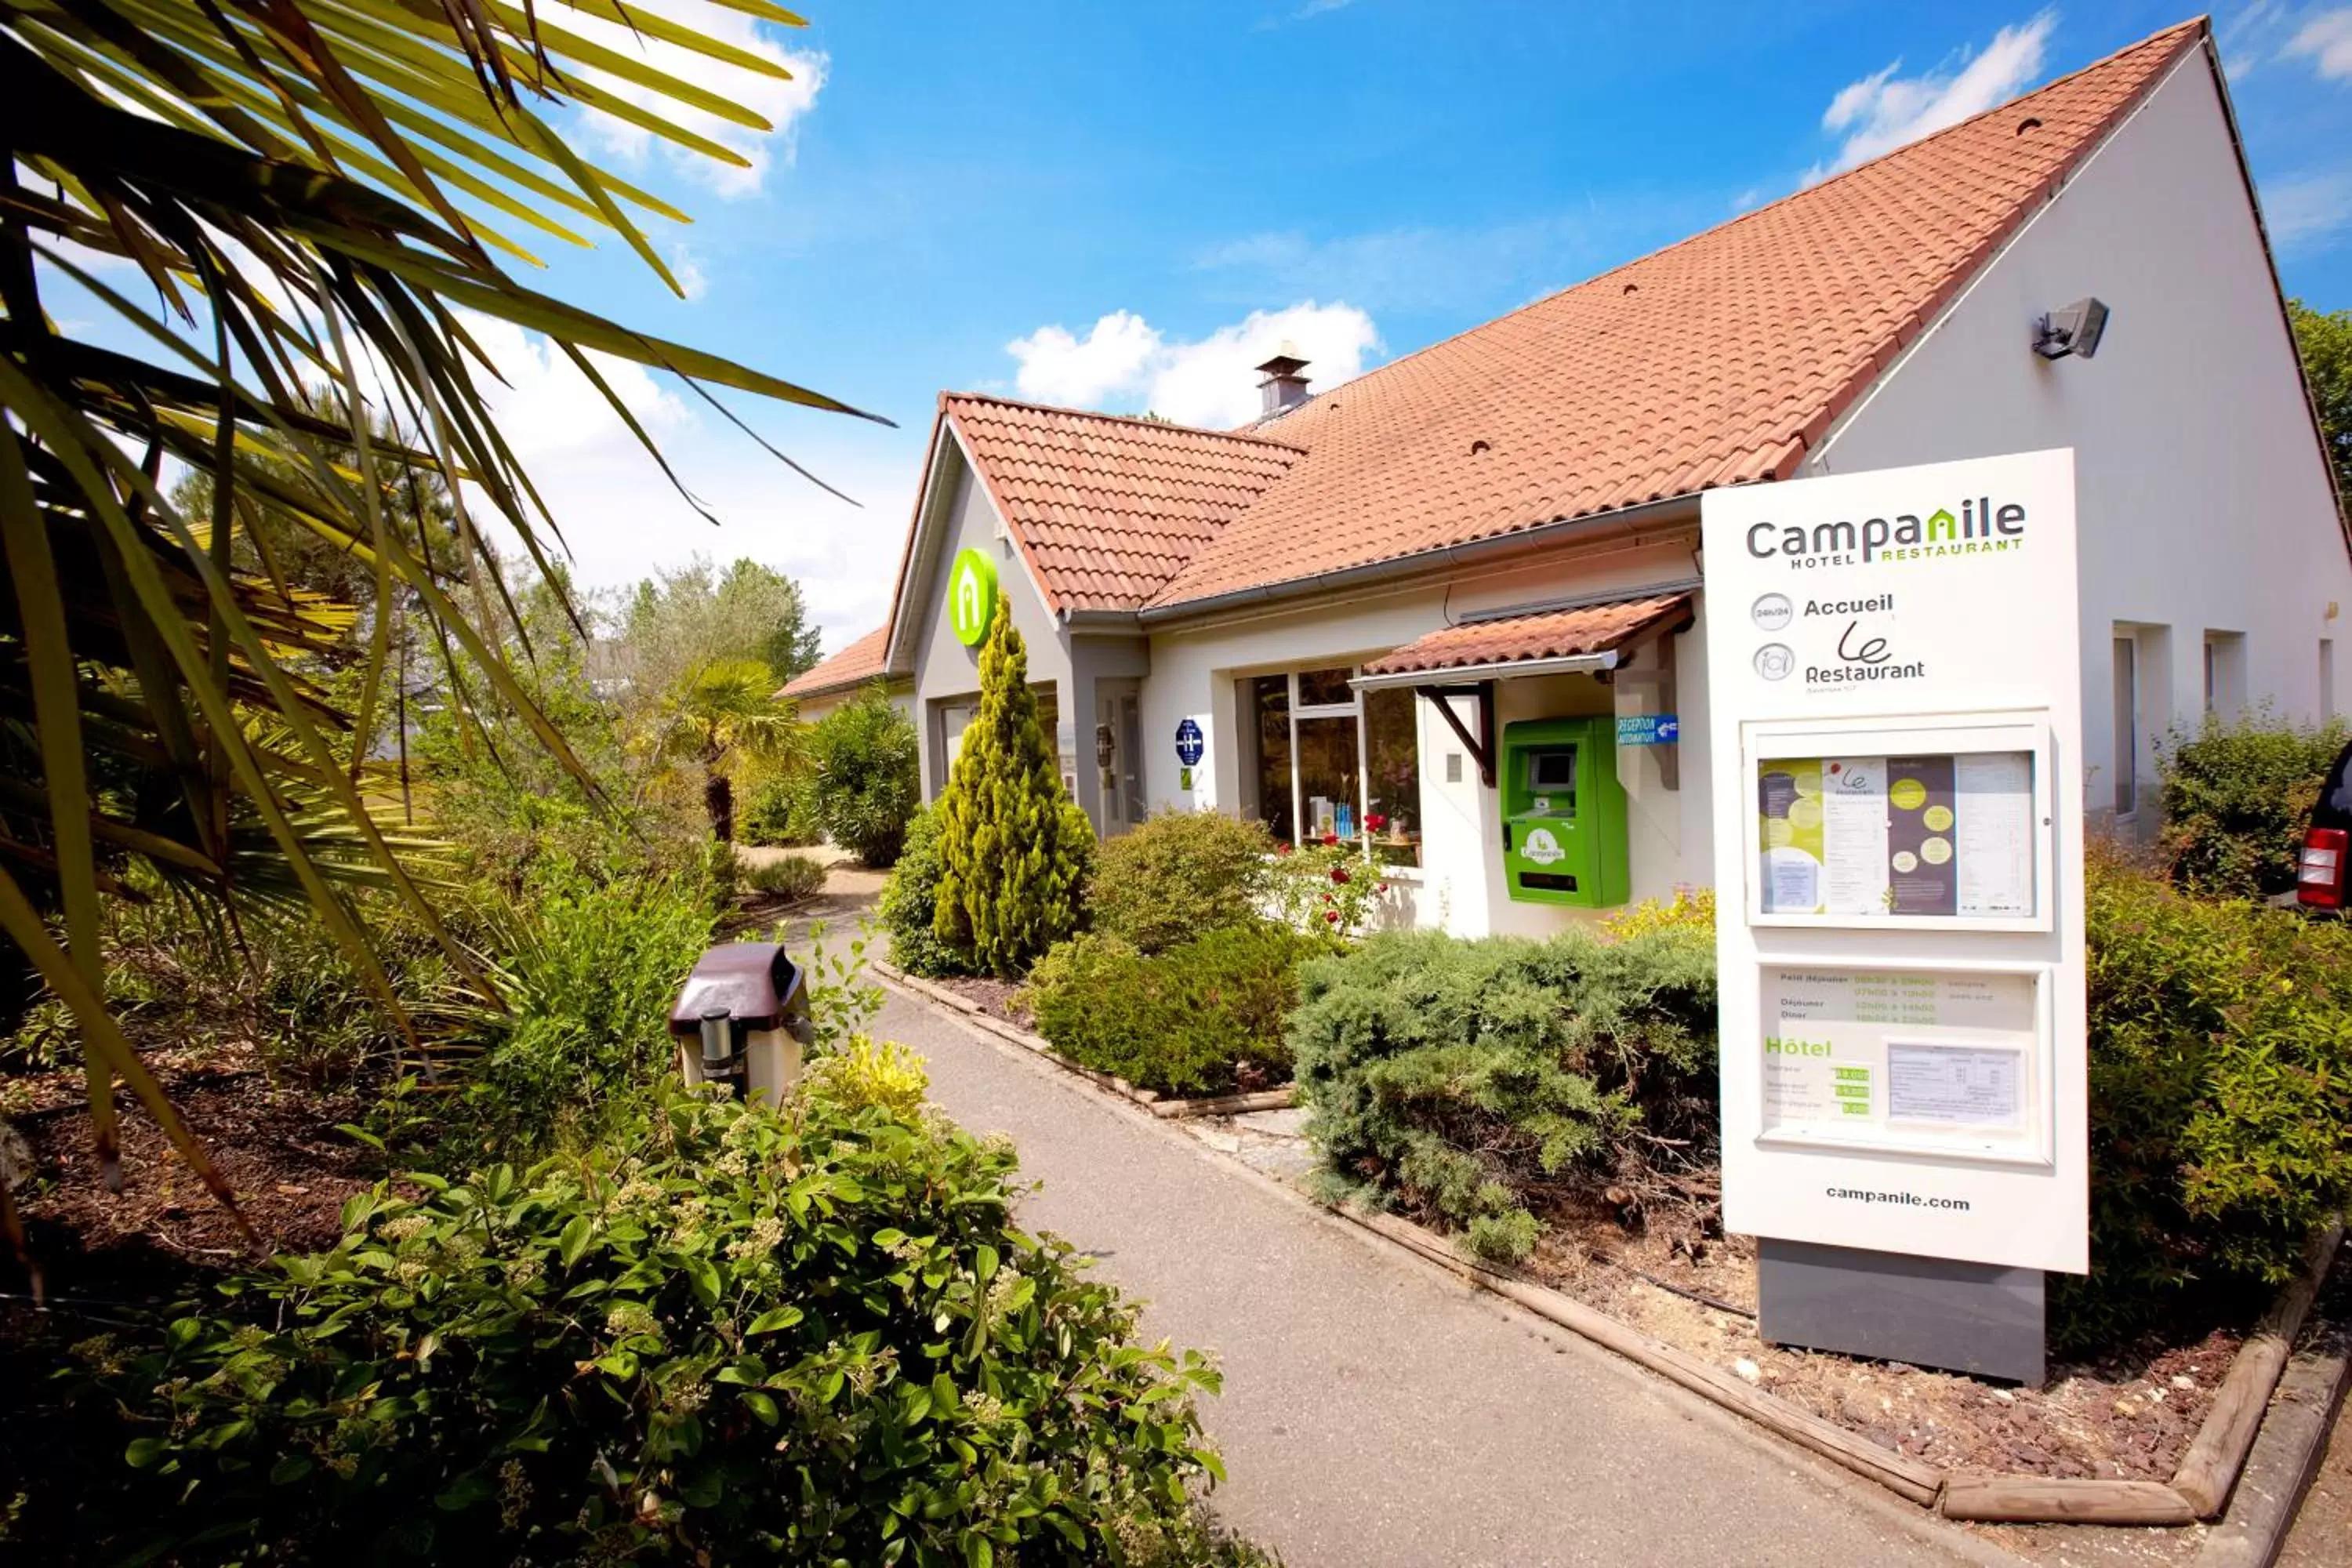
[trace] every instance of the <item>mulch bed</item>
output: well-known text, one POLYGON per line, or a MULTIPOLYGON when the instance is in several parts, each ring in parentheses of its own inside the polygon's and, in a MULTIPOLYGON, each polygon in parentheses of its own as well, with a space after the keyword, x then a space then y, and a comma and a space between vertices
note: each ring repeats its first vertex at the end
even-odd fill
MULTIPOLYGON (((2151 1342, 2093 1362, 2053 1363, 2042 1390, 2011 1387, 1961 1374, 1767 1344, 1756 1333, 1755 1242, 1743 1236, 1704 1237, 1692 1226, 1628 1221, 1604 1200, 1563 1197, 1544 1215, 1549 1226, 1525 1270, 1552 1289, 1737 1373, 1781 1399, 1906 1455, 1957 1472, 2027 1473, 2054 1478, 2168 1480, 2200 1426, 2243 1338, 2239 1329, 2197 1324, 2167 1342, 2151 1342)), ((2262 1308, 2255 1302, 2242 1320, 2248 1325, 2262 1308)))
POLYGON ((87 1487, 89 1466, 120 1463, 117 1452, 98 1453, 75 1439, 56 1373, 72 1363, 67 1347, 98 1333, 120 1331, 175 1302, 201 1298, 224 1275, 259 1263, 268 1250, 310 1251, 331 1247, 341 1236, 340 1210, 346 1198, 371 1188, 383 1172, 383 1155, 336 1127, 361 1119, 360 1100, 273 1083, 249 1054, 233 1047, 204 1058, 160 1051, 146 1059, 235 1192, 249 1236, 174 1153, 161 1129, 127 1091, 120 1091, 123 1192, 110 1194, 101 1182, 78 1070, 11 1080, 8 1119, 30 1148, 32 1177, 16 1194, 49 1305, 36 1309, 23 1268, 0 1245, 0 1511, 20 1496, 26 1502, 6 1540, 29 1550, 55 1541, 52 1512, 87 1487))
POLYGON ((929 981, 932 984, 965 998, 991 1016, 1025 1030, 1034 1029, 1034 1016, 1028 1007, 1015 1004, 1022 984, 991 977, 950 976, 929 981))

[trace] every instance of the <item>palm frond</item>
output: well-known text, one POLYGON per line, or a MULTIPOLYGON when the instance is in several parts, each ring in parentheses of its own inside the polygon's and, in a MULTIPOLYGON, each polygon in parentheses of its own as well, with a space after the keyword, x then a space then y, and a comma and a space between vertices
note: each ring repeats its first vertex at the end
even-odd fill
MULTIPOLYGON (((127 1080, 210 1180, 209 1169, 99 1001, 96 910, 134 861, 184 895, 278 909, 300 900, 393 1009, 398 1007, 352 890, 378 888, 409 909, 485 999, 496 986, 439 922, 412 843, 374 820, 366 754, 394 617, 419 626, 472 708, 500 709, 594 787, 499 650, 523 629, 487 527, 494 516, 545 573, 562 537, 494 419, 480 378, 498 373, 465 324, 469 311, 548 336, 581 366, 649 452, 653 444, 593 364, 596 354, 818 410, 873 417, 790 380, 632 330, 516 282, 495 256, 523 257, 522 231, 568 243, 617 237, 676 289, 638 219, 683 215, 567 147, 548 114, 575 104, 711 158, 740 156, 679 121, 691 115, 760 129, 761 118, 714 89, 504 0, 0 0, 0 536, 13 592, 0 595, 0 927, 81 1024, 100 1156, 112 1171, 112 1084, 127 1080), (261 518, 347 557, 367 586, 345 605, 289 584, 261 518), (43 295, 62 283, 104 312, 107 344, 63 330, 43 295), (328 700, 320 671, 362 668, 355 711, 328 700), (448 499, 446 520, 402 503, 421 475, 448 499), (201 514, 175 503, 166 473, 197 477, 201 514), (109 281, 116 261, 136 270, 143 300, 109 281)), ((770 58, 617 0, 574 0, 575 16, 623 26, 731 72, 780 73, 770 58)), ((800 23, 763 0, 714 2, 777 26, 800 23)))

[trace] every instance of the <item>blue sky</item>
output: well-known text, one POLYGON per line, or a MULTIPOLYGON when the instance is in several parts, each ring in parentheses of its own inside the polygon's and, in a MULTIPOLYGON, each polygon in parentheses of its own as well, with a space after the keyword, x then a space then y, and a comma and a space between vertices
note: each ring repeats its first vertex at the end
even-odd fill
MULTIPOLYGON (((695 284, 681 302, 617 245, 553 259, 542 284, 608 313, 816 386, 897 420, 896 431, 777 406, 742 408, 762 432, 866 503, 857 510, 825 499, 690 402, 640 377, 629 385, 685 474, 725 520, 718 531, 694 518, 610 421, 524 343, 507 407, 591 583, 614 583, 699 552, 761 558, 803 578, 834 647, 880 621, 938 390, 975 387, 1186 418, 1239 417, 1255 400, 1248 367, 1284 334, 1307 349, 1320 387, 1791 191, 1811 178, 2071 70, 2189 15, 2187 2, 1893 5, 1832 0, 1792 5, 1256 0, 1156 6, 1018 0, 960 6, 809 0, 810 28, 759 30, 802 68, 799 82, 759 100, 781 127, 741 144, 761 167, 723 177, 583 128, 597 152, 688 206, 698 222, 656 237, 695 284)), ((2290 289, 2326 308, 2352 305, 2352 5, 2252 4, 2217 12, 2225 63, 2290 289)), ((651 0, 671 15, 696 14, 698 0, 651 0)))

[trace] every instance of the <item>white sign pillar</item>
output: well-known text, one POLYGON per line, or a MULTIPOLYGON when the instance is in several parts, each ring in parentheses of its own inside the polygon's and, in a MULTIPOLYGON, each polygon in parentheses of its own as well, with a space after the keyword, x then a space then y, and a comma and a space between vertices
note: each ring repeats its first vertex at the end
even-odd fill
POLYGON ((1722 1131, 1726 1227, 1764 1238, 1764 1331, 1773 1339, 1777 1279, 1791 1341, 2039 1380, 2040 1270, 2087 1270, 2080 629, 2071 451, 2060 450, 1710 491, 1703 502, 1721 996, 1722 1131), (2030 1300, 2032 1350, 1970 1345, 1969 1289, 2030 1300), (1956 1303, 1950 1325, 1920 1321, 1918 1301, 1933 1296, 1956 1303))

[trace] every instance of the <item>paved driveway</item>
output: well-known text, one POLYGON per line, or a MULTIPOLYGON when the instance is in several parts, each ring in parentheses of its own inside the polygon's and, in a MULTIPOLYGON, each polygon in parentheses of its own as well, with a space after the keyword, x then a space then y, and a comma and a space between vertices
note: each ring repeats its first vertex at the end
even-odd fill
POLYGON ((1009 1131, 1043 1190, 1025 1200, 1023 1219, 1097 1254, 1103 1273, 1147 1302, 1146 1332, 1217 1352, 1227 1384, 1203 1413, 1232 1474, 1216 1504, 1231 1524, 1281 1552, 1290 1568, 1690 1564, 1888 1564, 2014 1562, 1975 1539, 1775 1444, 1732 1417, 1565 1333, 1544 1329, 1423 1264, 1396 1257, 1139 1111, 1108 1102, 1054 1068, 894 991, 877 1033, 907 1042, 929 1057, 933 1098, 972 1131, 1009 1131))

